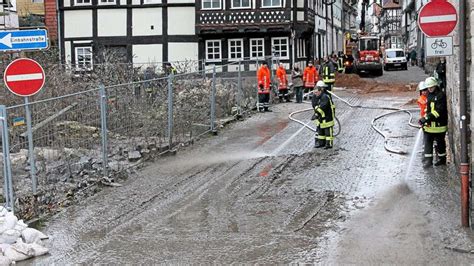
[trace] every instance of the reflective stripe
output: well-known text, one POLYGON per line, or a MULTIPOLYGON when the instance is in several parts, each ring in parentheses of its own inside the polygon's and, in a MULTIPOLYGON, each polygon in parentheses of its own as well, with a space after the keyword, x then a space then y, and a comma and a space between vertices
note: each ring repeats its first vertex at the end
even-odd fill
POLYGON ((326 138, 327 137, 323 136, 318 135, 318 139, 321 140, 325 140, 326 138))
POLYGON ((425 154, 424 156, 425 158, 429 158, 433 157, 433 154, 425 154))
POLYGON ((320 123, 320 127, 322 128, 326 128, 334 126, 334 120, 328 122, 327 123, 324 119, 323 122, 320 123))
POLYGON ((425 132, 430 133, 443 133, 447 131, 447 126, 442 126, 438 127, 434 126, 430 127, 426 126, 424 128, 425 132))
POLYGON ((323 110, 318 106, 316 109, 317 112, 320 113, 322 118, 325 118, 325 114, 323 110))
POLYGON ((444 157, 448 155, 445 153, 441 154, 438 154, 439 157, 444 157))
POLYGON ((440 114, 436 111, 435 107, 435 103, 433 102, 430 103, 431 112, 435 117, 436 118, 440 117, 440 114))

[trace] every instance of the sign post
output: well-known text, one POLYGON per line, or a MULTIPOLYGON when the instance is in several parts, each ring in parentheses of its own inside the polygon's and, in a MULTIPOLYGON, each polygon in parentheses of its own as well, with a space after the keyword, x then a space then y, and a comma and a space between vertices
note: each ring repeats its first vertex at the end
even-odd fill
POLYGON ((31 121, 31 115, 28 96, 34 95, 40 91, 45 82, 45 76, 43 68, 34 60, 26 58, 20 58, 10 63, 5 70, 4 79, 5 84, 11 92, 19 96, 25 97, 25 103, 26 117, 29 152, 30 173, 32 180, 32 184, 33 193, 36 193, 36 189, 37 185, 33 141, 31 121))

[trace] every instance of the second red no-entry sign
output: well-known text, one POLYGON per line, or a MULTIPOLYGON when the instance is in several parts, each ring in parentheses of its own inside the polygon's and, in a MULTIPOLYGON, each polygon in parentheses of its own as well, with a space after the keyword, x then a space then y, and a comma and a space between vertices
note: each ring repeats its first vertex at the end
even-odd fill
POLYGON ((33 95, 40 91, 43 86, 45 82, 45 76, 44 71, 40 64, 35 61, 31 59, 25 58, 20 58, 10 63, 5 70, 4 75, 4 80, 5 84, 10 91, 16 95, 25 97, 33 95))
POLYGON ((447 36, 453 31, 456 26, 458 18, 456 8, 450 3, 445 0, 433 0, 424 6, 423 6, 419 13, 418 20, 418 24, 420 28, 424 34, 430 37, 447 36))

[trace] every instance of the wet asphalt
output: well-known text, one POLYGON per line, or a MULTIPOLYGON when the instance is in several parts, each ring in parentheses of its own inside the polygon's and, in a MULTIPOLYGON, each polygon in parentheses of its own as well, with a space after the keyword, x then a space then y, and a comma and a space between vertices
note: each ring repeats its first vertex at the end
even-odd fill
MULTIPOLYGON (((140 264, 162 263, 179 264, 201 263, 206 264, 253 263, 406 264, 473 264, 474 255, 465 252, 474 249, 472 234, 460 228, 459 185, 456 168, 451 165, 425 170, 421 168, 421 147, 415 148, 417 152, 411 173, 407 173, 409 155, 389 154, 384 148, 384 139, 370 127, 373 118, 389 111, 370 109, 353 109, 336 99, 336 114, 341 123, 341 131, 332 150, 314 149, 314 133, 287 118, 289 113, 309 107, 309 104, 284 103, 272 106, 273 112, 252 114, 243 121, 236 122, 220 130, 218 136, 208 136, 198 141, 193 146, 181 148, 176 156, 162 158, 146 165, 137 176, 129 178, 122 187, 106 189, 83 202, 65 210, 47 222, 44 231, 52 237, 48 242, 51 255, 26 262, 34 264, 69 264, 73 263, 140 264)), ((408 114, 394 114, 379 120, 374 124, 389 135, 388 145, 408 152, 412 151, 417 130, 407 125, 408 114)), ((336 93, 353 104, 410 108, 406 103, 417 96, 415 92, 385 93, 359 95, 349 89, 335 88, 336 93)), ((391 71, 378 80, 385 81, 402 77, 416 81, 424 74, 414 68, 409 71, 391 71)), ((309 122, 312 113, 307 112, 296 115, 298 119, 309 122)))

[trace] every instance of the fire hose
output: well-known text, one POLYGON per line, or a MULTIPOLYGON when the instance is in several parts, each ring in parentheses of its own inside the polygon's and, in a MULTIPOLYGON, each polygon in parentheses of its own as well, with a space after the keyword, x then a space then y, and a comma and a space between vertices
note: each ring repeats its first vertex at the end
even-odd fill
MULTIPOLYGON (((391 112, 380 115, 374 118, 371 122, 371 127, 384 138, 384 149, 391 153, 403 155, 407 154, 407 152, 394 148, 390 147, 388 143, 390 138, 380 129, 375 126, 375 122, 380 119, 387 116, 399 113, 407 113, 409 116, 408 125, 415 128, 421 128, 418 124, 412 124, 413 116, 412 111, 415 111, 419 109, 406 109, 387 107, 377 107, 360 105, 356 105, 352 104, 330 91, 328 91, 332 96, 338 99, 347 105, 352 108, 372 109, 381 110, 387 110, 391 111, 391 112)), ((293 117, 294 115, 305 112, 309 111, 313 111, 313 108, 308 108, 294 112, 289 115, 289 119, 302 125, 312 131, 317 133, 317 129, 312 127, 308 125, 304 122, 293 117)), ((337 132, 335 132, 334 136, 339 135, 342 127, 336 115, 335 119, 338 126, 337 132)))

